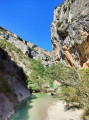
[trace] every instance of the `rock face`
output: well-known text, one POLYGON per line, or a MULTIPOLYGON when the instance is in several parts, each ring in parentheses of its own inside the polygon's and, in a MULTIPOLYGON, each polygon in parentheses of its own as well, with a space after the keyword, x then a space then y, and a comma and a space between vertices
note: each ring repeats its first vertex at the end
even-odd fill
POLYGON ((45 66, 53 64, 52 63, 52 58, 51 60, 52 56, 51 52, 50 52, 39 47, 33 44, 22 39, 18 36, 15 34, 14 34, 11 32, 1 27, 0 28, 0 39, 6 39, 7 41, 11 43, 18 48, 20 48, 23 53, 32 58, 37 60, 40 59, 41 59, 42 62, 45 66))
POLYGON ((21 67, 17 65, 15 61, 12 60, 10 55, 5 51, 1 48, 1 45, 0 48, 0 120, 8 120, 8 118, 9 118, 15 113, 15 109, 14 108, 18 103, 27 98, 30 96, 30 92, 27 87, 26 82, 25 83, 26 76, 23 71, 21 67))
POLYGON ((68 67, 72 66, 76 66, 78 68, 85 67, 89 67, 89 0, 65 0, 62 4, 55 8, 54 13, 54 17, 53 21, 51 25, 51 37, 53 48, 53 59, 55 62, 59 62, 59 61, 64 64, 68 66, 68 67))

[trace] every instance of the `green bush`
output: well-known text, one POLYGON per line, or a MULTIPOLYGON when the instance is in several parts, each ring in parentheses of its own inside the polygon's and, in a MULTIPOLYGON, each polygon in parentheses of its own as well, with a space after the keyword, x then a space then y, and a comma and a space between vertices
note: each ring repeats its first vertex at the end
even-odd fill
POLYGON ((21 61, 22 61, 22 60, 25 56, 20 49, 16 47, 12 44, 8 42, 4 39, 2 40, 0 40, 0 46, 3 50, 7 51, 9 55, 13 58, 13 61, 14 59, 16 63, 16 57, 17 55, 19 59, 17 60, 21 61), (14 54, 15 53, 17 54, 14 54))
POLYGON ((72 18, 71 21, 72 23, 74 20, 74 18, 72 18))
POLYGON ((64 23, 59 21, 56 26, 57 27, 59 28, 62 24, 62 23, 64 23))
POLYGON ((68 7, 69 10, 71 6, 71 5, 69 2, 68 7))
POLYGON ((58 15, 60 12, 60 10, 58 10, 58 15))
POLYGON ((65 7, 63 8, 64 14, 67 10, 67 7, 65 7))
POLYGON ((68 18, 67 19, 66 17, 65 22, 68 23, 68 18))
POLYGON ((63 7, 61 6, 65 3, 63 1, 61 5, 59 5, 59 7, 63 7))
POLYGON ((77 89, 74 88, 70 86, 66 86, 68 87, 63 87, 62 90, 62 94, 64 97, 64 98, 67 102, 67 103, 80 102, 80 97, 79 97, 77 89))
POLYGON ((57 7, 56 5, 55 10, 57 7))
POLYGON ((89 120, 89 106, 88 106, 83 115, 83 119, 85 120, 89 120))
POLYGON ((75 2, 75 0, 71 0, 71 3, 75 2))

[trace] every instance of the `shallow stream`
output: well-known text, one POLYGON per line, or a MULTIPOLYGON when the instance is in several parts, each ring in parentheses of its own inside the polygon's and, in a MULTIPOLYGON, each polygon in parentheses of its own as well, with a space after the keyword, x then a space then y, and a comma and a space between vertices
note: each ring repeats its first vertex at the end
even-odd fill
POLYGON ((59 99, 53 97, 49 95, 43 94, 37 94, 35 95, 34 95, 31 97, 25 100, 17 106, 16 110, 16 114, 12 116, 11 120, 47 120, 47 111, 50 105, 51 105, 59 99))

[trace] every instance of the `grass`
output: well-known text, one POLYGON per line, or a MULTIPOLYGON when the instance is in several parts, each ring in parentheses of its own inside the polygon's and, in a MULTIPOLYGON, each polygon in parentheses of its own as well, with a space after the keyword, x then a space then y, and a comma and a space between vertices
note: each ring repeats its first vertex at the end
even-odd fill
POLYGON ((26 58, 22 51, 18 48, 13 45, 5 40, 6 39, 2 39, 1 41, 0 39, 0 47, 6 51, 8 52, 12 59, 16 62, 22 61, 25 57, 26 58), (18 58, 18 59, 15 58, 19 57, 18 58))

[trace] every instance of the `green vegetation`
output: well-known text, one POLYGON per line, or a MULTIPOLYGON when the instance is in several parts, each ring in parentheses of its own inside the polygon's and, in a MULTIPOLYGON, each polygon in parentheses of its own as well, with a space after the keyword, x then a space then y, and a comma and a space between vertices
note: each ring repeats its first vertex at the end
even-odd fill
POLYGON ((60 12, 60 10, 58 10, 58 15, 60 12))
POLYGON ((64 23, 59 21, 56 26, 57 27, 59 28, 62 24, 62 23, 64 23))
POLYGON ((64 6, 63 8, 64 14, 67 10, 67 7, 64 6))
POLYGON ((55 10, 57 7, 56 5, 55 10))
MULTIPOLYGON (((62 90, 61 93, 58 94, 58 96, 61 96, 61 99, 65 100, 67 103, 73 106, 80 107, 78 108, 82 107, 85 108, 85 112, 83 118, 86 120, 88 119, 85 119, 89 117, 89 68, 87 69, 77 70, 73 67, 69 68, 67 68, 61 64, 58 64, 54 66, 52 75, 56 77, 52 78, 55 79, 60 82, 62 86, 61 87, 62 90)), ((56 90, 55 92, 57 92, 56 90)))
POLYGON ((44 81, 40 79, 43 77, 44 71, 44 66, 38 61, 32 59, 30 61, 31 63, 31 67, 30 68, 32 71, 30 75, 30 79, 29 77, 27 83, 28 81, 28 85, 30 88, 31 89, 34 91, 41 91, 42 87, 42 85, 44 81))
POLYGON ((72 23, 74 20, 74 18, 72 18, 71 21, 72 23))
POLYGON ((59 15, 56 16, 57 20, 59 20, 59 15))
POLYGON ((68 18, 67 19, 66 17, 65 22, 68 23, 68 18))
POLYGON ((71 4, 69 2, 68 7, 69 10, 71 5, 71 4))
POLYGON ((59 5, 59 7, 63 7, 61 6, 65 3, 63 1, 61 5, 59 5))
POLYGON ((20 49, 16 47, 10 43, 8 42, 4 39, 0 40, 0 46, 3 50, 7 51, 13 60, 17 63, 23 61, 23 59, 27 59, 27 58, 20 49))
POLYGON ((21 50, 15 47, 15 46, 8 42, 4 39, 1 40, 0 41, 0 47, 4 52, 5 50, 5 54, 4 58, 5 56, 4 60, 2 59, 0 59, 0 71, 2 78, 1 76, 0 85, 2 86, 2 90, 0 86, 1 91, 5 90, 3 89, 9 89, 8 85, 9 86, 5 77, 4 78, 4 74, 6 77, 6 74, 10 76, 14 76, 14 71, 11 71, 5 69, 9 66, 6 64, 5 66, 5 64, 7 60, 10 61, 10 58, 13 63, 13 67, 12 65, 13 69, 16 68, 17 73, 20 78, 18 79, 22 82, 27 79, 26 76, 26 71, 28 71, 28 67, 27 66, 30 66, 30 61, 28 57, 23 54, 21 50), (25 68, 23 66, 23 69, 20 68, 19 65, 20 64, 24 65, 25 64, 26 65, 25 68), (7 84, 7 88, 6 87, 7 84), (24 69, 24 72, 23 70, 24 69))
POLYGON ((17 37, 18 40, 23 41, 23 39, 19 37, 17 37))
POLYGON ((75 2, 75 0, 71 0, 71 3, 75 2))
POLYGON ((88 5, 88 3, 86 3, 85 6, 86 8, 88 5))
POLYGON ((46 55, 48 54, 44 54, 46 58, 48 58, 50 61, 52 59, 51 56, 46 55))

